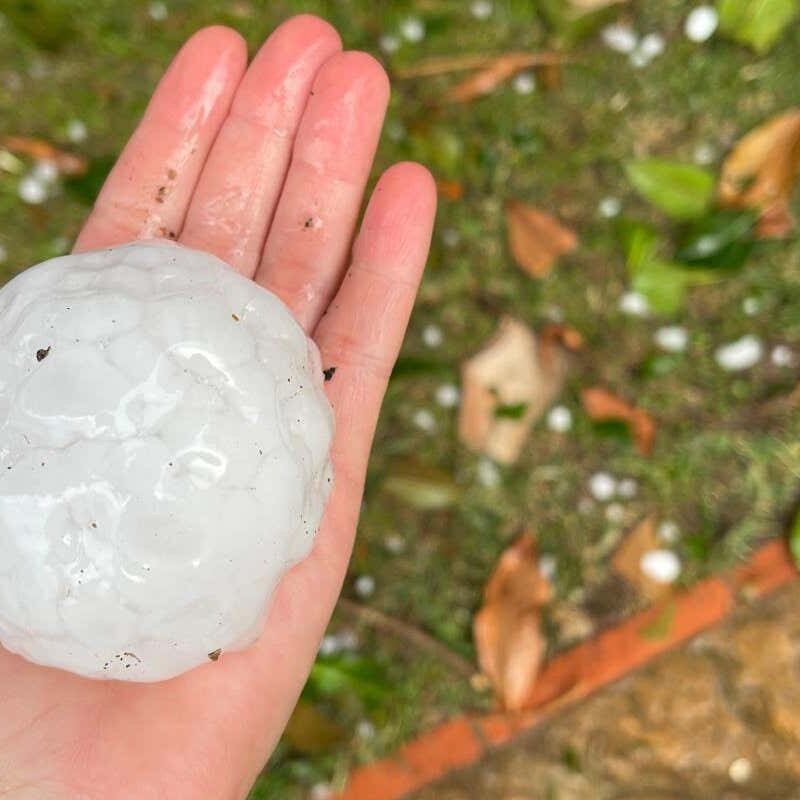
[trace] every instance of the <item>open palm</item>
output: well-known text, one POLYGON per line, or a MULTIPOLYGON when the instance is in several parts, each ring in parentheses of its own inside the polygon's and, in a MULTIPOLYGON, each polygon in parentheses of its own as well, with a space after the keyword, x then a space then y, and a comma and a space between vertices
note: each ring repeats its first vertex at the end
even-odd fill
POLYGON ((14 800, 223 799, 244 797, 280 735, 306 677, 343 581, 355 531, 368 454, 385 386, 402 339, 428 249, 436 196, 429 173, 417 164, 397 164, 380 177, 353 245, 353 236, 388 97, 388 79, 378 63, 363 53, 343 52, 336 32, 320 19, 302 15, 279 26, 248 66, 244 42, 233 30, 217 27, 200 30, 179 52, 158 87, 144 117, 108 179, 77 242, 76 251, 112 245, 138 238, 167 237, 212 253, 280 296, 320 347, 324 366, 338 368, 326 387, 338 421, 333 451, 336 485, 312 554, 284 577, 274 597, 263 637, 249 651, 228 654, 177 679, 153 685, 90 681, 59 671, 35 666, 0 649, 0 797, 14 800))

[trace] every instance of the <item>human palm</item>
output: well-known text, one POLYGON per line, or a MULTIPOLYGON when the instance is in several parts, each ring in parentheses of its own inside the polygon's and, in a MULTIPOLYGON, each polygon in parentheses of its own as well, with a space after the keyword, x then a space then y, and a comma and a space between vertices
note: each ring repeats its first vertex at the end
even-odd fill
POLYGON ((302 15, 279 26, 248 66, 244 41, 231 29, 215 27, 200 31, 183 46, 160 83, 143 118, 110 175, 76 243, 76 250, 94 249, 139 238, 168 237, 218 256, 281 297, 319 346, 324 366, 338 368, 326 387, 338 424, 332 454, 337 481, 312 553, 284 577, 276 591, 262 637, 251 649, 223 657, 171 681, 155 684, 92 681, 34 665, 0 649, 0 797, 21 800, 243 798, 280 735, 305 680, 344 578, 357 522, 367 458, 385 386, 402 339, 428 249, 436 196, 428 171, 413 163, 394 165, 378 180, 353 245, 353 236, 388 97, 388 79, 378 63, 363 53, 343 52, 337 33, 321 19, 302 15))

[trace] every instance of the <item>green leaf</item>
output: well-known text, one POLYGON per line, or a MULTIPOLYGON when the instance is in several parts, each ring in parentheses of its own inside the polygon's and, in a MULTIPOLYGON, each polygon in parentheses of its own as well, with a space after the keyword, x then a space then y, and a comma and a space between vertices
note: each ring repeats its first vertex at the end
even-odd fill
POLYGON ((430 472, 430 474, 393 474, 388 476, 383 483, 384 490, 398 499, 419 510, 439 510, 447 508, 455 504, 460 499, 461 491, 449 475, 430 472))
POLYGON ((686 271, 672 264, 654 260, 641 267, 632 277, 631 286, 633 290, 643 295, 647 300, 650 307, 654 312, 667 315, 676 313, 683 307, 688 283, 686 271))
POLYGON ((789 540, 790 550, 796 564, 800 567, 800 511, 798 511, 789 532, 789 540))
POLYGON ((635 272, 644 265, 655 259, 660 246, 660 242, 657 232, 649 226, 637 221, 628 219, 621 219, 617 226, 617 230, 625 252, 628 269, 631 274, 635 272))
POLYGON ((720 31, 734 40, 750 47, 760 54, 766 53, 798 14, 800 7, 798 0, 719 0, 718 6, 720 31))
POLYGON ((750 255, 755 245, 754 228, 758 216, 751 211, 715 210, 688 227, 681 240, 675 260, 691 266, 704 266, 714 269, 736 269, 742 266, 750 255))
POLYGON ((495 408, 494 413, 495 418, 517 419, 521 419, 525 414, 529 406, 529 404, 525 402, 520 403, 500 405, 495 408))
POLYGON ((378 663, 373 660, 349 653, 339 655, 318 657, 313 666, 307 682, 303 690, 303 697, 312 700, 329 699, 345 693, 357 696, 368 706, 373 706, 382 701, 391 689, 384 671, 378 663))
POLYGON ((625 167, 626 175, 636 190, 655 206, 672 217, 679 219, 692 219, 700 216, 706 211, 712 196, 714 185, 714 175, 699 167, 655 158, 638 161, 626 162, 625 167))
POLYGON ((451 364, 438 360, 429 358, 413 356, 399 357, 391 374, 391 380, 409 377, 424 375, 445 376, 452 377, 455 372, 451 364))

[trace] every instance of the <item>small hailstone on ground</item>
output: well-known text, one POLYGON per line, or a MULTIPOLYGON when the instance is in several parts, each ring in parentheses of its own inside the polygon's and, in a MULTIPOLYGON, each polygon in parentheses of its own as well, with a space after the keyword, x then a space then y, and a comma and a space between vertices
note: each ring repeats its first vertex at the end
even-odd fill
POLYGON ((656 582, 666 584, 673 583, 681 573, 681 562, 677 555, 670 550, 662 549, 655 549, 642 554, 639 564, 642 573, 656 582))
POLYGON ((636 316, 643 317, 648 315, 650 311, 648 301, 641 293, 630 291, 625 293, 620 297, 619 304, 619 309, 624 313, 631 316, 636 316))
POLYGON ((526 95, 532 93, 536 88, 536 81, 534 73, 530 71, 523 71, 516 76, 513 81, 513 88, 515 92, 522 95, 526 95))
POLYGON ((544 313, 545 317, 552 322, 556 323, 560 323, 564 321, 564 313, 562 308, 555 304, 550 304, 544 308, 544 313))
POLYGON ((601 471, 592 475, 589 480, 589 490, 594 499, 600 502, 605 502, 611 499, 615 495, 617 487, 617 482, 615 478, 607 472, 601 471))
POLYGON ((397 533, 387 534, 383 542, 387 551, 393 555, 397 555, 403 552, 406 547, 406 541, 404 537, 397 533))
POLYGON ((613 24, 604 28, 601 33, 601 37, 605 45, 613 51, 628 54, 632 53, 636 48, 639 41, 638 36, 634 30, 627 25, 619 24, 613 24))
POLYGON ((701 165, 708 165, 713 163, 717 157, 716 149, 710 144, 706 143, 700 143, 695 148, 693 154, 693 159, 696 164, 701 165))
POLYGON ((493 3, 489 0, 474 0, 470 5, 470 12, 475 19, 484 20, 489 18, 493 11, 493 3))
POLYGON ((148 16, 155 21, 162 21, 166 19, 169 13, 167 5, 163 2, 158 1, 154 2, 151 2, 148 7, 148 16))
POLYGON ((422 331, 422 340, 425 345, 430 348, 438 348, 442 343, 444 338, 441 328, 434 324, 427 324, 422 331))
POLYGON ((636 69, 641 69, 648 65, 651 60, 647 55, 637 48, 634 52, 629 55, 629 63, 636 69))
POLYGON ((620 214, 622 207, 622 203, 617 197, 607 196, 602 199, 598 205, 598 212, 601 217, 606 218, 614 218, 620 214))
POLYGON ((361 598, 368 598, 375 592, 375 579, 370 575, 361 575, 356 580, 354 584, 355 591, 361 598))
POLYGON ((630 499, 636 496, 638 489, 638 485, 636 480, 632 478, 624 478, 619 481, 617 488, 617 493, 621 498, 630 499))
POLYGON ((349 628, 345 628, 337 634, 337 639, 340 649, 344 651, 355 651, 359 645, 359 640, 355 631, 349 628))
POLYGON ((46 184, 53 184, 59 179, 59 172, 55 163, 50 160, 38 160, 34 165, 31 171, 32 176, 46 184))
POLYGON ((761 309, 761 303, 758 298, 750 296, 745 298, 742 302, 742 311, 748 316, 753 316, 759 313, 761 309))
POLYGON ((726 371, 742 371, 750 368, 759 362, 763 355, 763 345, 760 339, 754 335, 746 335, 735 341, 719 347, 715 353, 715 359, 719 366, 726 371))
POLYGON ((18 194, 21 200, 26 203, 32 205, 38 205, 44 203, 48 197, 48 187, 46 183, 32 174, 28 174, 19 181, 18 188, 18 194))
POLYGON ((421 430, 427 433, 433 432, 436 428, 436 418, 430 410, 424 408, 416 411, 413 416, 413 423, 421 430))
POLYGON ((652 33, 645 36, 641 41, 639 45, 640 51, 647 57, 651 59, 660 55, 664 52, 665 46, 665 41, 663 35, 656 33, 652 33))
POLYGON ((661 327, 655 331, 654 340, 658 347, 668 352, 676 353, 685 351, 688 341, 688 333, 684 327, 675 325, 661 327))
POLYGON ((408 17, 400 23, 400 31, 403 37, 409 42, 416 43, 423 40, 426 32, 423 20, 418 17, 408 17))
POLYGON ((555 556, 551 554, 544 554, 539 557, 538 564, 540 574, 548 580, 552 580, 555 576, 557 571, 557 560, 555 556))
POLYGON ((617 92, 609 99, 609 107, 612 111, 619 112, 623 111, 628 105, 630 101, 629 97, 624 92, 617 92))
POLYGON ((358 722, 356 728, 356 733, 357 737, 363 740, 370 740, 374 738, 376 731, 375 727, 371 721, 363 719, 358 722))
POLYGON ((461 240, 461 236, 458 230, 451 227, 443 228, 441 235, 443 244, 449 248, 453 248, 457 247, 461 240))
POLYGON ((334 796, 333 788, 327 783, 320 782, 313 785, 309 794, 309 800, 331 800, 334 796))
POLYGON ((331 656, 336 654, 340 651, 341 647, 338 637, 332 634, 326 634, 320 643, 318 653, 323 656, 331 656))
POLYGON ((66 135, 69 140, 74 143, 80 143, 86 140, 88 133, 87 125, 80 119, 71 119, 67 126, 66 135))
POLYGON ((713 6, 707 5, 703 5, 695 8, 689 13, 685 21, 684 28, 684 33, 689 40, 698 43, 706 42, 713 35, 717 28, 719 20, 718 12, 713 6))
POLYGON ((776 345, 771 352, 770 357, 772 364, 778 367, 791 367, 794 363, 794 353, 787 345, 776 345))
POLYGON ((737 784, 743 784, 749 781, 752 776, 753 771, 752 764, 748 758, 744 757, 740 757, 733 760, 729 766, 728 770, 728 774, 731 781, 737 784))
POLYGON ((458 387, 452 384, 443 384, 437 388, 435 395, 437 403, 442 407, 447 408, 452 408, 458 405, 460 398, 460 393, 458 387))
POLYGON ((500 471, 496 464, 489 459, 484 458, 479 461, 477 468, 477 475, 479 483, 486 488, 493 488, 499 485, 501 481, 501 476, 500 471))
POLYGON ((559 405, 552 408, 548 413, 546 419, 547 427, 551 430, 557 432, 566 432, 572 427, 572 414, 569 408, 563 405, 559 405))
POLYGON ((657 535, 660 540, 666 543, 673 543, 677 541, 680 535, 680 530, 678 524, 670 520, 665 520, 660 523, 657 529, 657 535))
POLYGON ((404 140, 407 135, 407 131, 404 125, 399 120, 389 120, 385 127, 386 135, 388 139, 394 142, 399 142, 404 140))
POLYGON ((608 522, 615 524, 621 523, 625 518, 625 507, 619 503, 615 502, 608 505, 605 510, 605 516, 608 522))
POLYGON ((400 46, 400 40, 395 34, 384 34, 379 39, 379 46, 382 51, 389 54, 396 52, 400 46))

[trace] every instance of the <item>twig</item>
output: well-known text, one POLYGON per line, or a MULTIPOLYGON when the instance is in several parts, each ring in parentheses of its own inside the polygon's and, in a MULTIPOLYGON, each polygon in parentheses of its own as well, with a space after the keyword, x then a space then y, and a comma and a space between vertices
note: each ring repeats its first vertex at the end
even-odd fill
POLYGON ((359 621, 379 631, 395 636, 420 649, 426 651, 439 660, 445 663, 456 672, 468 678, 474 675, 477 671, 477 667, 422 630, 408 623, 372 608, 368 607, 346 598, 340 598, 338 608, 359 621))
POLYGON ((486 67, 501 58, 519 58, 521 68, 563 63, 567 60, 560 54, 552 52, 530 53, 516 52, 499 55, 472 55, 433 57, 394 71, 394 76, 400 79, 406 79, 420 77, 427 77, 486 67))

